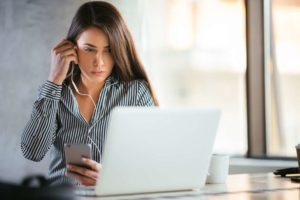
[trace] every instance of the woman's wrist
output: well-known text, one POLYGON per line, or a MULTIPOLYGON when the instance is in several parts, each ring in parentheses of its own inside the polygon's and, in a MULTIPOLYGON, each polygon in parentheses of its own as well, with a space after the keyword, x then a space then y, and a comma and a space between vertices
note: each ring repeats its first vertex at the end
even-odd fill
POLYGON ((62 85, 63 82, 64 81, 58 78, 55 78, 51 76, 49 76, 47 80, 57 85, 62 85))

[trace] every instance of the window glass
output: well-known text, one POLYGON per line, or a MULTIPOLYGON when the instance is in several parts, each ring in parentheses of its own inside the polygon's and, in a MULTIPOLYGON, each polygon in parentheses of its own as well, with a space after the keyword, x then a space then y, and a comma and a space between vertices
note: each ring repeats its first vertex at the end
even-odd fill
POLYGON ((244 1, 240 0, 162 0, 143 1, 113 1, 121 10, 132 32, 140 54, 152 81, 162 106, 192 106, 206 108, 214 107, 222 109, 222 114, 214 149, 214 152, 218 152, 234 154, 245 154, 247 149, 246 106, 245 78, 246 64, 245 19, 244 1))
POLYGON ((267 89, 271 95, 270 107, 271 107, 268 120, 269 124, 268 142, 267 145, 269 155, 276 156, 296 156, 295 148, 296 144, 300 142, 300 90, 300 64, 299 60, 300 50, 300 2, 297 0, 272 0, 273 42, 274 59, 272 68, 269 75, 271 79, 270 85, 267 89))

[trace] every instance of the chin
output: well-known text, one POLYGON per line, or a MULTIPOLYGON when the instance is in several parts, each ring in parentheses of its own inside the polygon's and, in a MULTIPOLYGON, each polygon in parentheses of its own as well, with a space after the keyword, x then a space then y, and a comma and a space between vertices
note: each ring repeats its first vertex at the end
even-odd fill
POLYGON ((106 81, 107 77, 99 77, 95 78, 95 76, 92 80, 93 82, 98 83, 102 83, 106 81))

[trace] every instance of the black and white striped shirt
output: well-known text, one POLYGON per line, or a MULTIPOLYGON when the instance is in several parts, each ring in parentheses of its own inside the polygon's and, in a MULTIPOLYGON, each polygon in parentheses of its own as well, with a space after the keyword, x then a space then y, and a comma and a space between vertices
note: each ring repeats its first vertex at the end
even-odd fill
POLYGON ((65 177, 65 159, 63 147, 65 143, 88 143, 92 144, 92 159, 101 163, 101 157, 104 147, 109 117, 112 109, 117 106, 155 106, 146 81, 136 80, 127 83, 121 82, 113 76, 109 76, 102 89, 90 122, 89 124, 81 114, 75 97, 70 87, 66 84, 58 85, 48 81, 43 84, 39 91, 38 99, 35 101, 31 117, 24 130, 21 140, 21 149, 25 158, 35 161, 41 161, 51 147, 51 163, 49 169, 49 180, 57 182, 57 181, 70 182, 69 178, 65 177))

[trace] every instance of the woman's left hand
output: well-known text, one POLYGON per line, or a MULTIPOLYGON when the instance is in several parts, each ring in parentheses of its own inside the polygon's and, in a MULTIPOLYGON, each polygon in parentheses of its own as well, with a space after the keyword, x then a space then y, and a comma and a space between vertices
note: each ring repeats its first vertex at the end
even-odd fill
POLYGON ((84 158, 82 158, 82 162, 86 164, 89 168, 82 167, 75 165, 68 164, 67 167, 68 170, 66 174, 67 176, 72 177, 79 181, 82 185, 88 186, 92 186, 96 185, 97 178, 99 175, 101 167, 101 165, 95 161, 90 159, 84 158))

